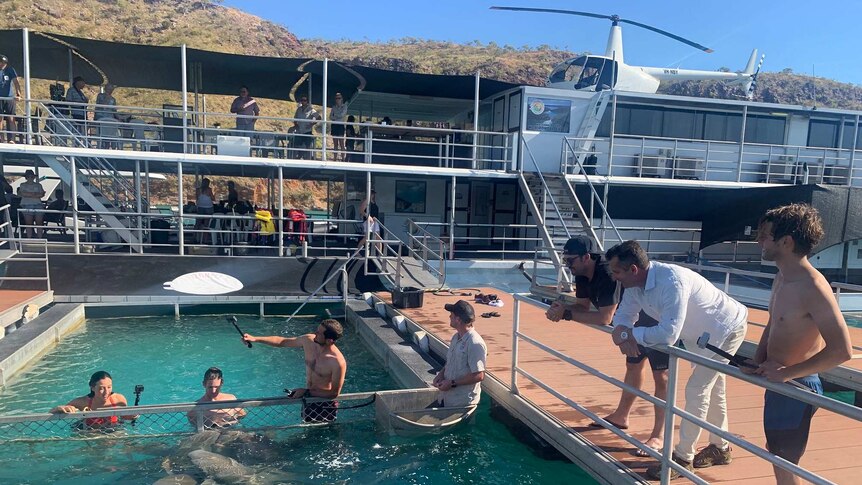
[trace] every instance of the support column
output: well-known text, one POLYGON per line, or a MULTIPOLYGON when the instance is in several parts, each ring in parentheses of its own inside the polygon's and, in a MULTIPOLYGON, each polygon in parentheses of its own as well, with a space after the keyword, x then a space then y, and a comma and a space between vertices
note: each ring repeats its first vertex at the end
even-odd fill
POLYGON ((454 236, 455 220, 456 190, 456 177, 452 176, 451 180, 450 201, 450 214, 449 237, 449 259, 454 260, 454 236))
POLYGON ((479 111, 480 81, 480 70, 475 73, 474 113, 473 116, 473 142, 472 153, 471 168, 476 170, 478 154, 478 133, 479 111))
POLYGON ((75 254, 80 254, 80 242, 79 225, 77 183, 77 176, 76 157, 70 157, 70 174, 71 178, 70 182, 71 188, 71 202, 73 222, 72 220, 74 251, 75 254))
POLYGON ((29 41, 29 30, 26 28, 23 29, 23 48, 24 56, 23 60, 24 80, 25 113, 26 133, 26 142, 28 145, 33 143, 33 135, 31 118, 32 114, 31 95, 31 79, 30 64, 29 41))
POLYGON ((183 208, 184 204, 183 187, 183 169, 181 161, 177 163, 178 186, 178 214, 179 218, 178 225, 178 235, 179 255, 184 255, 185 242, 184 239, 183 208))
POLYGON ((141 175, 140 160, 135 160, 134 185, 135 190, 136 208, 137 215, 136 218, 137 234, 139 242, 139 252, 143 253, 143 245, 142 216, 140 215, 142 212, 141 175))
POLYGON ((323 78, 322 105, 322 160, 327 161, 327 109, 328 87, 328 59, 324 57, 323 66, 323 78))
POLYGON ((182 92, 183 128, 183 135, 182 139, 183 143, 183 153, 188 153, 187 145, 188 141, 188 104, 187 61, 187 55, 186 44, 181 45, 181 60, 182 92))
POLYGON ((279 257, 284 256, 284 198, 283 189, 284 185, 283 174, 283 166, 278 166, 278 179, 279 183, 278 188, 278 212, 279 224, 278 247, 279 257))

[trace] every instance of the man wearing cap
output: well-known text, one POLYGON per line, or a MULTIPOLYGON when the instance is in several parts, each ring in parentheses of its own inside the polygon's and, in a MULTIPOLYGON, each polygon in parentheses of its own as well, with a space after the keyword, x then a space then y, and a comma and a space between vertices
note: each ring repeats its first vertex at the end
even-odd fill
POLYGON ((457 331, 452 338, 447 353, 446 363, 431 383, 440 390, 438 402, 441 407, 459 407, 478 404, 481 392, 481 382, 484 378, 487 354, 487 346, 482 338, 473 327, 475 314, 471 304, 464 300, 460 300, 453 304, 447 304, 443 307, 450 312, 450 326, 457 331))
POLYGON ((16 113, 16 99, 20 99, 21 95, 21 90, 15 69, 9 65, 7 56, 0 54, 0 113, 6 121, 7 136, 6 140, 10 143, 14 143, 14 134, 16 130, 14 116, 16 113))
MULTIPOLYGON (((610 324, 622 296, 623 289, 609 274, 607 264, 598 251, 593 240, 584 236, 577 236, 568 240, 563 250, 563 259, 575 279, 575 290, 576 302, 568 306, 559 300, 554 302, 546 314, 550 321, 570 320, 585 324, 606 325, 610 324), (591 311, 591 304, 597 309, 591 311)), ((655 396, 663 400, 666 396, 667 390, 669 357, 666 353, 639 345, 637 356, 627 356, 624 383, 639 389, 643 386, 643 372, 648 359, 655 384, 655 396)), ((627 429, 629 417, 636 395, 623 391, 616 411, 603 418, 620 429, 627 429)), ((660 449, 663 443, 664 429, 664 409, 656 405, 653 429, 649 437, 644 443, 654 449, 660 449)), ((657 321, 642 312, 635 327, 647 327, 656 325, 657 321)), ((638 456, 647 456, 637 450, 638 456)))

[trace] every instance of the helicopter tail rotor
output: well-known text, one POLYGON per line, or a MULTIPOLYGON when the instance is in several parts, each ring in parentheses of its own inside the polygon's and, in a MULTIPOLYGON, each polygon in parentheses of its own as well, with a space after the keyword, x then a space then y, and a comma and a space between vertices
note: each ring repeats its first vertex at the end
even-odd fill
POLYGON ((752 53, 747 66, 743 74, 748 76, 747 77, 743 84, 743 88, 748 99, 752 99, 754 95, 756 88, 758 75, 761 70, 765 58, 765 54, 761 56, 755 70, 754 65, 757 55, 757 50, 755 49, 752 53))

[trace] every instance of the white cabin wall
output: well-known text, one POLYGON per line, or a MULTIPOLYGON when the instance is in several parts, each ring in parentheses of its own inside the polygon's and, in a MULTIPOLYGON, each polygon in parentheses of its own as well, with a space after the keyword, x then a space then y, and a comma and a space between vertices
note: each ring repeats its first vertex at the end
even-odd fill
MULTIPOLYGON (((383 176, 377 176, 373 177, 373 186, 376 193, 376 201, 380 211, 384 214, 385 226, 403 241, 407 241, 407 220, 411 219, 418 222, 445 222, 446 178, 426 178, 426 213, 399 213, 395 211, 395 194, 396 180, 416 180, 409 177, 383 176)), ((439 234, 439 229, 433 227, 428 230, 434 234, 439 234)))

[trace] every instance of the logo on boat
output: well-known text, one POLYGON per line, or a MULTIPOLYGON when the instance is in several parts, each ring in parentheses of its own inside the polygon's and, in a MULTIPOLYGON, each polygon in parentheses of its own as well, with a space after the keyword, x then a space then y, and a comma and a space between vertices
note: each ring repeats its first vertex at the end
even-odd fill
POLYGON ((537 99, 530 103, 530 110, 534 115, 538 115, 542 114, 545 110, 545 106, 543 101, 537 99))

